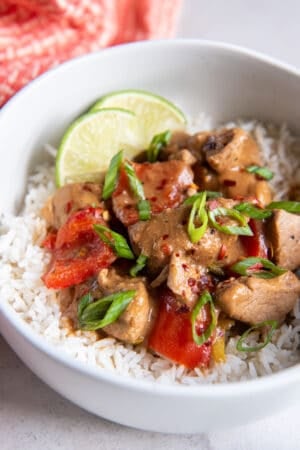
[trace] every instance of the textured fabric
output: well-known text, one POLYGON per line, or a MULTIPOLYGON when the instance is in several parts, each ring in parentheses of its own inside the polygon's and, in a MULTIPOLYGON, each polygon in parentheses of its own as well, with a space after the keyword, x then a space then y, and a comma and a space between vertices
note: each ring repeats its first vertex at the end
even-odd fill
POLYGON ((28 82, 46 70, 74 57, 109 46, 125 42, 147 39, 167 38, 173 36, 182 0, 3 0, 0 3, 0 106, 6 102, 13 94, 28 82))

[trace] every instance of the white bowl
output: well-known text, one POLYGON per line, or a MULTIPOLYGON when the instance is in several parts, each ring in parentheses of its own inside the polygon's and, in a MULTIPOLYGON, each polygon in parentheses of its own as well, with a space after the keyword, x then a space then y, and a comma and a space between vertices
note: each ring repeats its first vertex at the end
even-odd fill
MULTIPOLYGON (((117 47, 71 61, 41 76, 16 95, 0 112, 0 133, 1 151, 0 184, 1 199, 0 210, 13 212, 21 205, 29 172, 40 157, 39 150, 45 142, 56 144, 69 123, 104 93, 122 88, 141 88, 164 95, 179 104, 185 112, 192 115, 203 111, 221 121, 242 117, 270 120, 278 123, 287 122, 294 132, 300 132, 300 74, 295 69, 258 54, 227 45, 196 41, 162 41, 133 44, 117 47)), ((238 425, 270 414, 300 399, 300 369, 299 364, 274 375, 250 381, 220 385, 186 386, 168 386, 126 378, 84 365, 67 356, 38 336, 27 326, 7 304, 0 302, 0 330, 7 341, 23 361, 43 380, 51 387, 76 404, 102 417, 134 427, 162 432, 185 433, 198 432, 238 425)))

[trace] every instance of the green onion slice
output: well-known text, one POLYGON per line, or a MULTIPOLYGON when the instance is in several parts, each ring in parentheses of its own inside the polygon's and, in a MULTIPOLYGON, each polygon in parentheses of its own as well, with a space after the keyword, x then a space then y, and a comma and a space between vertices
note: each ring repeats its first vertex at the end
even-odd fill
POLYGON ((244 202, 234 206, 234 209, 253 219, 264 219, 270 217, 273 213, 270 211, 258 208, 252 204, 247 202, 244 202))
POLYGON ((200 297, 198 301, 191 314, 192 330, 193 339, 196 344, 200 346, 206 342, 209 339, 217 325, 217 318, 212 298, 208 291, 204 291, 204 293, 200 297), (206 330, 200 335, 197 332, 196 326, 197 324, 197 318, 200 311, 206 303, 209 303, 210 309, 211 320, 210 324, 206 330))
POLYGON ((149 147, 147 150, 147 157, 148 161, 152 163, 156 161, 158 157, 159 153, 163 147, 165 147, 169 142, 171 137, 171 133, 170 130, 166 130, 166 131, 156 135, 153 137, 149 147))
POLYGON ((81 298, 78 304, 78 310, 77 308, 78 313, 78 317, 80 317, 82 315, 83 311, 87 306, 88 304, 92 303, 93 299, 92 295, 89 293, 88 293, 82 297, 81 298))
POLYGON ((252 275, 259 278, 270 279, 281 275, 287 271, 282 268, 277 266, 273 263, 267 259, 256 257, 250 257, 242 260, 234 264, 231 268, 232 271, 241 275, 252 275))
POLYGON ((125 162, 124 167, 126 173, 128 178, 131 189, 135 196, 139 201, 137 206, 139 213, 139 219, 143 221, 144 220, 148 220, 151 216, 151 210, 149 201, 146 200, 143 187, 141 181, 139 180, 133 167, 129 162, 125 162))
POLYGON ((143 221, 149 220, 151 216, 151 209, 150 204, 148 200, 140 200, 137 206, 139 214, 139 219, 143 221))
POLYGON ((272 179, 274 175, 272 171, 265 167, 255 166, 257 165, 251 165, 246 168, 246 171, 250 173, 253 173, 260 176, 262 178, 267 179, 265 180, 270 180, 272 179))
POLYGON ((274 209, 282 209, 288 212, 293 213, 300 213, 300 202, 294 201, 277 201, 270 203, 267 207, 267 209, 273 210, 274 209))
POLYGON ((91 294, 87 294, 80 299, 78 306, 78 319, 80 328, 86 330, 93 331, 104 327, 116 321, 125 310, 136 294, 136 290, 127 290, 129 291, 118 292, 90 303, 91 294))
POLYGON ((208 218, 207 213, 205 208, 206 198, 206 192, 204 191, 197 197, 193 204, 189 217, 187 231, 188 229, 188 234, 192 243, 196 243, 202 238, 206 231, 208 222, 208 218), (201 226, 195 226, 195 221, 201 221, 201 226))
POLYGON ((203 193, 205 192, 206 194, 206 198, 217 198, 222 197, 223 194, 219 192, 214 191, 202 191, 198 193, 185 199, 184 204, 187 205, 193 205, 196 200, 202 197, 203 193))
POLYGON ((134 259, 135 257, 126 240, 122 235, 104 226, 96 223, 93 227, 103 242, 111 247, 117 256, 122 258, 129 259, 134 259))
POLYGON ((104 183, 102 195, 103 200, 106 200, 111 197, 111 196, 114 191, 116 186, 120 168, 123 158, 123 152, 122 150, 115 155, 114 155, 110 162, 110 164, 107 173, 106 172, 104 183))
POLYGON ((222 207, 219 207, 208 211, 208 215, 211 225, 218 230, 226 234, 233 235, 238 235, 253 236, 253 232, 247 223, 247 218, 238 211, 234 209, 230 209, 222 207), (216 221, 216 217, 229 217, 235 220, 241 224, 241 226, 229 225, 222 225, 216 221))
POLYGON ((148 258, 146 255, 140 254, 136 261, 136 263, 130 270, 130 274, 132 277, 136 277, 139 272, 146 266, 148 258))
POLYGON ((267 345, 268 345, 272 338, 274 332, 278 325, 278 322, 275 320, 268 320, 261 322, 254 325, 250 328, 244 333, 242 334, 237 343, 236 347, 238 351, 243 352, 255 352, 260 350, 266 346, 267 345), (244 342, 245 340, 249 335, 252 331, 266 327, 270 327, 270 329, 264 341, 264 342, 261 343, 253 347, 245 346, 244 347, 244 342))

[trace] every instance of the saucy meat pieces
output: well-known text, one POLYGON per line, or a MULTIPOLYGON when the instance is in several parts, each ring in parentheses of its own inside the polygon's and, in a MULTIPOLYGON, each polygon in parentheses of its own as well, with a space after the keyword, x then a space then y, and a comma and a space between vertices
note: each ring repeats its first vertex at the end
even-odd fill
MULTIPOLYGON (((244 254, 243 247, 237 235, 230 235, 222 233, 213 228, 208 228, 202 238, 196 243, 192 243, 187 232, 187 224, 190 211, 190 207, 184 206, 174 209, 169 209, 160 214, 154 215, 148 222, 139 222, 128 229, 131 242, 136 253, 138 254, 142 253, 148 257, 148 267, 151 272, 157 274, 165 265, 169 263, 171 255, 179 250, 183 251, 186 255, 190 255, 197 264, 208 266, 216 261, 223 266, 236 262, 239 257, 244 254)), ((226 204, 232 205, 232 201, 228 200, 222 199, 222 206, 226 204)))
POLYGON ((241 277, 237 279, 230 279, 222 283, 218 284, 215 297, 217 305, 229 316, 240 321, 248 323, 251 325, 267 320, 274 320, 283 321, 285 317, 294 307, 300 293, 300 282, 295 274, 289 271, 281 275, 270 279, 264 279, 253 277, 241 277))
POLYGON ((208 163, 219 174, 237 167, 246 167, 250 165, 261 165, 262 161, 261 160, 260 151, 256 143, 248 133, 239 128, 235 128, 233 129, 225 129, 210 135, 206 141, 202 149, 208 163))
POLYGON ((95 183, 75 183, 71 184, 68 184, 58 189, 53 196, 47 203, 43 209, 42 214, 49 226, 58 229, 64 224, 72 213, 88 206, 97 207, 101 205, 101 196, 102 190, 100 185, 95 183))
POLYGON ((110 269, 104 269, 99 272, 98 279, 99 287, 104 296, 117 292, 129 290, 136 290, 135 296, 126 309, 116 321, 109 325, 103 328, 106 333, 126 343, 137 344, 143 341, 148 334, 151 327, 154 314, 155 304, 147 290, 144 278, 134 278, 118 275, 114 268, 110 269))
MULTIPOLYGON (((148 163, 138 164, 140 163, 131 163, 134 169, 138 178, 142 183, 146 199, 150 202, 152 213, 158 213, 168 208, 173 208, 179 205, 183 201, 186 196, 186 192, 193 182, 193 173, 189 165, 181 161, 172 160, 174 161, 158 162, 152 164, 148 163)), ((126 226, 136 223, 139 219, 137 207, 138 201, 132 191, 129 184, 126 173, 122 169, 119 179, 118 184, 112 198, 113 210, 119 220, 126 226)))
POLYGON ((274 260, 278 265, 290 270, 296 270, 300 265, 300 215, 292 214, 283 210, 275 210, 272 217, 267 221, 266 229, 267 237, 272 248, 274 260))

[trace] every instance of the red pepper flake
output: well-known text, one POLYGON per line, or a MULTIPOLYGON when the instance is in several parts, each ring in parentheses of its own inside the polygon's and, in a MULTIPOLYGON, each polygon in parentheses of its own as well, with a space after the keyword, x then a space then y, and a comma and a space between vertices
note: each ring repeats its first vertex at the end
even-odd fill
POLYGON ((163 241, 164 240, 168 239, 169 235, 168 234, 164 234, 162 237, 163 241))
POLYGON ((223 181, 223 185, 229 187, 234 186, 236 185, 236 181, 235 180, 225 179, 223 181))
POLYGON ((188 265, 183 263, 182 266, 182 267, 184 270, 185 272, 188 268, 188 265))
POLYGON ((211 211, 219 207, 219 203, 217 199, 212 199, 214 200, 209 200, 211 201, 207 202, 209 210, 211 211))
POLYGON ((71 212, 73 204, 70 200, 69 202, 66 203, 65 208, 65 212, 68 214, 71 212))
POLYGON ((163 179, 162 181, 161 179, 161 183, 156 187, 156 190, 162 190, 166 184, 167 183, 167 179, 163 179))
POLYGON ((263 267, 263 264, 259 262, 255 264, 247 269, 247 272, 256 272, 260 271, 263 267))
POLYGON ((176 253, 175 256, 178 257, 179 257, 179 253, 176 253))
POLYGON ((218 253, 218 258, 216 259, 220 260, 224 259, 227 255, 227 248, 225 244, 222 244, 220 248, 219 255, 218 253))
POLYGON ((193 278, 189 278, 188 281, 188 286, 191 287, 195 286, 196 284, 196 280, 193 278))
POLYGON ((172 251, 169 245, 165 244, 164 243, 161 247, 161 251, 165 254, 164 255, 168 256, 170 255, 172 251))
POLYGON ((151 202, 156 202, 157 201, 157 197, 154 196, 149 199, 151 202))

